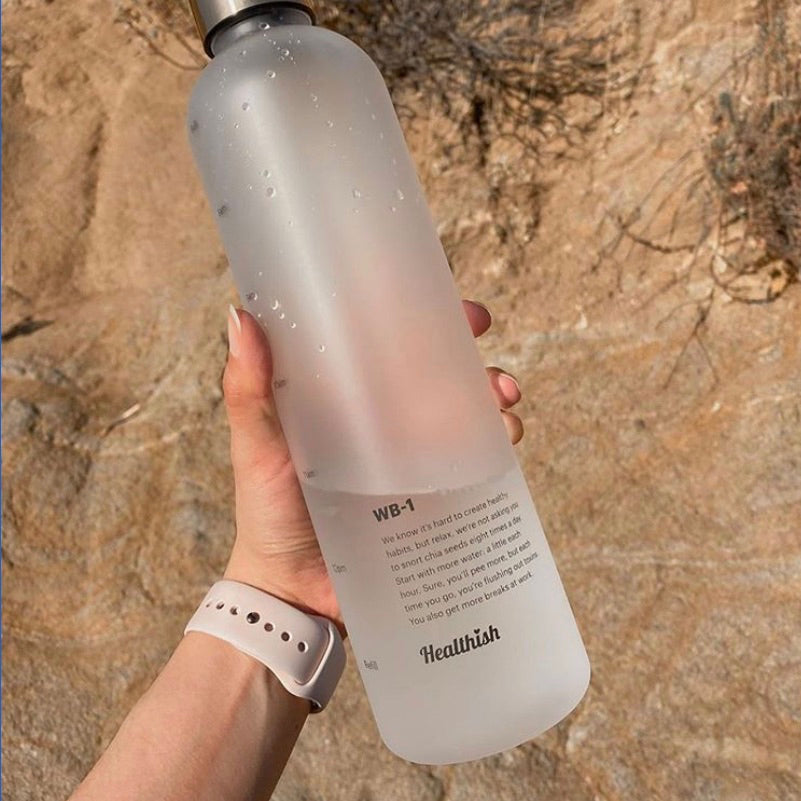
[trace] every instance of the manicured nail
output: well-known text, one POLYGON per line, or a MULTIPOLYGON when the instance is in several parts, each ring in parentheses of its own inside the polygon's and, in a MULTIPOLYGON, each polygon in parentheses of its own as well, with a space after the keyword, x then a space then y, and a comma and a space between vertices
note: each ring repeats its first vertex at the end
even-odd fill
POLYGON ((228 336, 229 350, 231 354, 235 358, 239 356, 240 348, 240 339, 242 331, 241 323, 236 310, 233 306, 229 304, 228 327, 228 336))
POLYGON ((508 373, 503 372, 499 373, 498 380, 502 385, 504 393, 507 397, 519 399, 522 395, 519 384, 516 378, 508 373))
POLYGON ((488 307, 483 303, 479 301, 475 300, 471 300, 471 302, 480 307, 487 313, 491 320, 492 314, 488 307))

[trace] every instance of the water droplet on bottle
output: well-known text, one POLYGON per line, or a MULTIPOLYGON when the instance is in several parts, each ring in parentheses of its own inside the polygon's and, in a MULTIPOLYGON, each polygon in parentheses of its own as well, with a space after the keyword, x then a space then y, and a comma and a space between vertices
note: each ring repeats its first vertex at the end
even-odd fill
POLYGON ((266 195, 269 197, 274 197, 276 193, 276 191, 274 187, 270 186, 266 188, 266 195))
POLYGON ((334 122, 331 120, 327 120, 326 125, 328 126, 326 127, 333 128, 334 126, 334 122))
POLYGON ((390 209, 392 212, 396 212, 397 211, 397 207, 393 205, 390 208, 390 209))
POLYGON ((331 294, 331 297, 334 298, 337 296, 337 292, 335 291, 334 290, 331 294))
POLYGON ((288 49, 281 49, 281 51, 280 51, 282 56, 289 56, 290 52, 288 49))
POLYGON ((266 73, 266 77, 272 79, 276 77, 276 72, 272 70, 268 70, 266 73))
POLYGON ((278 318, 282 320, 285 318, 285 314, 284 312, 280 312, 278 316, 280 317, 278 318))
POLYGON ((258 277, 262 277, 263 275, 263 271, 259 271, 257 274, 258 277))
POLYGON ((279 300, 275 299, 272 304, 271 307, 274 311, 280 308, 281 305, 279 300))
POLYGON ((315 375, 315 379, 319 379, 320 377, 320 373, 316 373, 315 375))
POLYGON ((270 28, 270 27, 269 23, 265 22, 261 22, 260 24, 259 22, 259 28, 263 30, 266 30, 270 28))
POLYGON ((357 189, 355 187, 352 191, 352 193, 353 197, 357 199, 362 197, 362 193, 357 189))
POLYGON ((252 184, 248 184, 248 190, 251 191, 253 190, 253 186, 252 184))
POLYGON ((262 171, 262 175, 265 177, 270 177, 271 174, 269 169, 265 169, 262 171))
POLYGON ((376 116, 375 113, 371 113, 370 117, 371 117, 372 120, 376 120, 376 116))
POLYGON ((192 133, 196 132, 199 128, 199 124, 198 121, 193 119, 190 124, 189 128, 192 133))
POLYGON ((379 132, 379 139, 382 140, 384 139, 384 134, 383 132, 379 132))
POLYGON ((246 294, 246 299, 249 301, 254 301, 258 299, 258 295, 254 290, 246 294))
POLYGON ((222 205, 217 208, 217 214, 220 218, 224 216, 228 213, 229 209, 227 205, 228 204, 223 203, 222 205))
POLYGON ((292 329, 296 328, 296 324, 294 321, 290 321, 289 326, 292 329))
POLYGON ((404 200, 405 196, 401 189, 397 189, 395 194, 399 201, 400 200, 404 200))
POLYGON ((235 129, 239 129, 240 125, 237 121, 234 126, 235 129))
POLYGON ((221 113, 219 113, 217 114, 217 118, 220 122, 221 121, 224 119, 224 115, 221 113))
POLYGON ((366 105, 370 105, 370 101, 368 97, 365 97, 364 100, 366 105))
POLYGON ((244 49, 240 51, 240 56, 244 57, 247 53, 247 51, 248 50, 244 49))
POLYGON ((244 111, 248 111, 250 108, 250 103, 246 101, 247 102, 243 102, 242 106, 242 110, 244 111))
POLYGON ((260 320, 262 317, 262 313, 258 312, 260 313, 257 313, 257 316, 260 320))
POLYGON ((314 94, 311 94, 310 97, 313 103, 317 103, 318 99, 318 96, 314 94))
POLYGON ((326 347, 324 344, 320 344, 318 347, 319 352, 323 353, 326 349, 326 347))

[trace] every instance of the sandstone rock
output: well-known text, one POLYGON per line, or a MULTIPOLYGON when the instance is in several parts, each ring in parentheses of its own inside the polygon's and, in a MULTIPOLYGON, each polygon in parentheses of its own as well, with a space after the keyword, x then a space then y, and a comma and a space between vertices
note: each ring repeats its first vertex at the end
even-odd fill
MULTIPOLYGON (((529 432, 518 450, 592 658, 594 678, 585 701, 567 721, 538 740, 485 761, 430 769, 397 760, 381 743, 352 659, 329 711, 309 720, 275 795, 280 801, 399 799, 701 799, 783 801, 801 798, 801 339, 801 293, 795 284, 770 305, 729 304, 687 250, 658 251, 626 238, 612 222, 638 211, 653 241, 694 242, 705 211, 688 183, 703 175, 702 143, 710 112, 701 95, 753 38, 752 19, 737 19, 721 2, 696 3, 694 19, 678 8, 595 0, 580 13, 619 21, 639 43, 626 62, 641 78, 629 98, 610 98, 608 112, 570 160, 562 144, 544 159, 536 192, 514 188, 509 235, 500 233, 488 211, 493 181, 474 162, 454 161, 434 134, 450 124, 421 114, 409 124, 409 137, 462 292, 490 303, 497 322, 480 344, 487 359, 517 373, 525 395, 520 411, 529 432)), ((188 614, 223 567, 233 535, 232 484, 219 380, 225 357, 225 306, 236 297, 184 135, 184 107, 195 73, 160 58, 119 21, 119 5, 96 0, 40 2, 4 3, 4 125, 3 426, 3 780, 9 801, 65 797, 85 774, 175 645, 188 614)))

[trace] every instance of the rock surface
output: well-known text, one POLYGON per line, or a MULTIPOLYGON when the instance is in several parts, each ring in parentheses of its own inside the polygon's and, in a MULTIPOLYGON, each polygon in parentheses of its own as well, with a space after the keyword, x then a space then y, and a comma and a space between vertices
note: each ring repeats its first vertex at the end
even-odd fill
MULTIPOLYGON (((801 796, 801 286, 791 285, 769 304, 734 302, 716 281, 703 194, 689 189, 704 178, 704 147, 718 92, 732 89, 737 57, 756 43, 762 5, 703 0, 683 8, 626 0, 597 0, 581 9, 582 19, 612 21, 633 40, 621 64, 639 77, 627 93, 611 93, 603 115, 575 152, 550 141, 543 152, 535 236, 503 239, 490 213, 491 171, 449 156, 447 122, 420 113, 408 122, 408 136, 462 293, 489 303, 496 323, 480 344, 486 358, 520 377, 527 435, 518 450, 589 650, 594 672, 589 694, 571 718, 535 742, 477 763, 430 769, 399 761, 381 744, 352 658, 329 712, 309 720, 274 797, 280 801, 543 799, 699 799, 789 801, 801 796)), ((64 798, 84 775, 171 651, 193 606, 224 565, 233 532, 231 478, 219 380, 225 357, 225 306, 236 297, 187 145, 183 116, 195 62, 174 39, 154 49, 134 33, 126 3, 4 1, 3 550, 3 780, 8 801, 64 798)), ((507 210, 520 231, 535 214, 510 193, 507 210)), ((787 29, 799 32, 799 8, 787 5, 787 29)))

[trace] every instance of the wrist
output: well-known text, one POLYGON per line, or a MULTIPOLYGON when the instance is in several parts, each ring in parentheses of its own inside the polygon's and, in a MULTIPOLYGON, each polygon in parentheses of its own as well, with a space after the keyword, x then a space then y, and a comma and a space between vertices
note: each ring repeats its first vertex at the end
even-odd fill
POLYGON ((341 676, 347 658, 340 636, 332 620, 310 614, 268 593, 238 580, 222 579, 209 589, 184 629, 185 634, 200 632, 220 639, 266 666, 289 693, 308 701, 312 712, 322 711, 328 703, 341 676))
POLYGON ((191 661, 193 665, 212 666, 214 675, 225 675, 227 684, 236 693, 247 696, 265 686, 269 695, 283 697, 303 702, 300 706, 308 711, 308 703, 287 691, 272 671, 265 665, 224 640, 201 631, 190 631, 185 634, 178 647, 191 661))
POLYGON ((310 705, 308 701, 290 693, 268 667, 224 640, 200 631, 190 631, 185 634, 176 650, 177 656, 191 666, 192 676, 187 672, 182 681, 191 686, 194 681, 200 682, 194 689, 202 693, 202 686, 205 679, 197 675, 198 670, 216 677, 224 675, 231 707, 280 703, 287 712, 300 721, 310 713, 310 705))
POLYGON ((260 568, 253 559, 249 558, 235 547, 232 552, 223 574, 224 579, 236 581, 246 584, 269 594, 298 608, 302 607, 302 602, 290 583, 284 581, 273 571, 266 571, 260 568))
POLYGON ((273 566, 269 568, 263 564, 264 557, 253 554, 246 546, 237 541, 234 545, 222 578, 246 584, 269 594, 289 604, 306 613, 327 618, 333 622, 343 639, 348 636, 323 563, 311 569, 294 566, 285 570, 278 567, 280 559, 275 557, 273 566), (320 585, 326 587, 322 591, 320 585))

